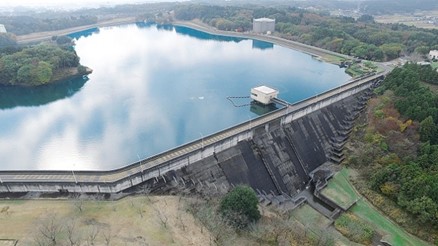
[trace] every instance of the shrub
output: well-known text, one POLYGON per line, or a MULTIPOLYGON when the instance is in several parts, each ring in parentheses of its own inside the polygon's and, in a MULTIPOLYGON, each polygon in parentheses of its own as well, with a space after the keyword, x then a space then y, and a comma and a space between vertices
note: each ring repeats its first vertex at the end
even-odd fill
POLYGON ((335 222, 335 228, 339 231, 345 236, 351 240, 358 243, 369 245, 371 244, 375 231, 371 226, 354 215, 349 213, 343 213, 335 222))
POLYGON ((257 197, 255 193, 250 187, 246 186, 238 186, 222 198, 220 205, 219 210, 223 217, 232 225, 236 228, 241 229, 247 227, 250 223, 257 222, 261 217, 260 213, 257 206, 258 202, 257 197))

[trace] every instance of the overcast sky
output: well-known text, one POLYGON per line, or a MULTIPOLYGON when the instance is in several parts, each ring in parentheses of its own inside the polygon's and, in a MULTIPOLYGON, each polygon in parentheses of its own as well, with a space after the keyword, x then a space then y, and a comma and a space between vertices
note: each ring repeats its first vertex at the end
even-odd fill
POLYGON ((77 6, 81 5, 85 7, 85 6, 96 5, 112 5, 119 4, 134 3, 157 2, 181 1, 185 0, 0 0, 0 6, 4 7, 19 6, 37 7, 52 6, 62 7, 77 6))

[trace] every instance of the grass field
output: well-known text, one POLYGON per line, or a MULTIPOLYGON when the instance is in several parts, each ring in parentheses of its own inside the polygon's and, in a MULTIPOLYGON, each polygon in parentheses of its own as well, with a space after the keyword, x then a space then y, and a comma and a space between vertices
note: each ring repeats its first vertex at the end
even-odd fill
POLYGON ((438 62, 432 62, 431 64, 432 68, 437 69, 438 69, 438 62))
POLYGON ((294 218, 304 225, 308 227, 326 227, 330 225, 331 221, 307 204, 304 205, 294 210, 293 211, 291 215, 294 218))
POLYGON ((340 233, 333 227, 331 225, 331 221, 307 204, 306 204, 293 211, 290 217, 298 221, 306 228, 312 232, 315 237, 321 234, 321 231, 327 232, 333 237, 335 241, 335 245, 340 246, 351 246, 360 245, 351 241, 340 233))
POLYGON ((208 231, 195 221, 194 217, 186 211, 184 199, 180 201, 179 197, 142 197, 127 197, 119 201, 87 201, 53 200, 5 201, 0 201, 0 239, 18 239, 18 245, 34 245, 36 241, 42 238, 41 231, 43 227, 51 222, 61 230, 57 233, 57 241, 59 245, 69 245, 67 228, 71 225, 75 225, 74 236, 82 245, 91 245, 91 237, 95 234, 94 245, 106 245, 108 239, 112 245, 202 245, 210 239, 208 231))
POLYGON ((375 18, 376 22, 385 23, 397 23, 424 28, 434 29, 438 28, 438 26, 433 24, 428 23, 428 21, 423 19, 419 18, 419 16, 436 16, 438 15, 438 11, 436 10, 433 10, 429 11, 418 11, 414 14, 397 14, 387 15, 375 16, 375 18))
POLYGON ((347 60, 343 57, 342 57, 334 55, 324 54, 326 55, 321 56, 319 59, 325 62, 339 65, 344 61, 347 60))
POLYGON ((321 194, 335 202, 345 210, 349 208, 359 197, 356 192, 349 183, 347 179, 348 175, 348 171, 345 167, 342 170, 333 176, 330 180, 327 187, 321 192, 321 194))
MULTIPOLYGON (((343 207, 348 207, 357 200, 357 202, 347 211, 349 211, 363 220, 368 222, 375 227, 376 230, 383 236, 385 240, 393 245, 428 245, 427 243, 406 232, 400 227, 385 217, 367 201, 363 199, 359 199, 359 195, 351 184, 348 179, 349 175, 349 169, 344 168, 334 176, 329 182, 328 186, 323 190, 322 194, 326 196, 339 204, 343 207)), ((301 217, 303 219, 315 217, 310 213, 308 214, 304 213, 301 217)), ((316 223, 320 223, 315 219, 310 219, 316 223)))
POLYGON ((363 200, 359 200, 351 210, 352 213, 375 226, 377 231, 384 236, 384 239, 392 245, 411 245, 413 246, 430 245, 425 242, 409 234, 396 225, 380 213, 373 208, 368 202, 363 200))
MULTIPOLYGON (((400 227, 388 219, 372 206, 369 202, 364 199, 359 199, 349 210, 350 212, 373 225, 376 229, 384 238, 388 242, 393 245, 411 245, 415 246, 428 245, 427 243, 406 232, 400 227)), ((336 189, 333 191, 329 191, 330 195, 334 195, 332 199, 342 202, 347 201, 351 202, 359 198, 358 194, 348 180, 349 174, 348 168, 344 168, 331 179, 327 188, 336 189)))

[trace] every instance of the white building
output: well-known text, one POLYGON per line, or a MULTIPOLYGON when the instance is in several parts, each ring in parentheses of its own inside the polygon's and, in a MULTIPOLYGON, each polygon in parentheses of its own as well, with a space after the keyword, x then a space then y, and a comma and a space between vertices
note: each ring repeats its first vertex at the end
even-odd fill
POLYGON ((264 33, 271 32, 271 33, 275 31, 275 19, 264 18, 261 18, 257 19, 253 19, 253 31, 257 33, 264 33))
POLYGON ((2 24, 0 24, 0 33, 7 33, 7 31, 4 25, 2 24))
POLYGON ((429 53, 429 58, 430 60, 437 59, 438 59, 438 50, 431 50, 429 53))
POLYGON ((251 99, 266 105, 271 103, 271 99, 276 98, 279 92, 279 91, 266 86, 258 86, 260 87, 252 88, 251 91, 251 99))

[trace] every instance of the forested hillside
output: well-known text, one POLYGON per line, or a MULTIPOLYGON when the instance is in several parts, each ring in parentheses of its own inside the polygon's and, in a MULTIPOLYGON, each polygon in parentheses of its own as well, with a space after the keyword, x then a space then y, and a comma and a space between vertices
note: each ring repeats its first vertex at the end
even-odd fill
POLYGON ((55 18, 38 18, 31 16, 0 16, 0 23, 4 24, 8 31, 17 35, 21 35, 36 32, 41 32, 65 29, 73 27, 93 24, 97 23, 98 18, 95 16, 83 15, 78 16, 71 16, 55 18))
POLYGON ((381 24, 374 22, 373 16, 365 15, 357 19, 349 17, 337 17, 331 16, 324 12, 315 12, 294 8, 284 8, 280 9, 274 8, 222 6, 192 5, 181 5, 175 9, 175 18, 182 20, 200 19, 204 22, 221 30, 234 31, 251 31, 253 18, 267 17, 276 19, 276 30, 281 37, 319 47, 333 51, 366 59, 378 61, 392 60, 405 53, 409 54, 415 52, 424 54, 433 49, 438 49, 438 30, 427 30, 399 24, 381 24))
POLYGON ((422 66, 414 64, 407 64, 402 67, 396 68, 388 75, 379 91, 380 96, 370 101, 367 118, 368 122, 362 130, 357 130, 359 138, 353 140, 352 149, 348 163, 358 168, 371 189, 383 195, 410 214, 406 216, 395 208, 389 208, 390 203, 383 201, 377 197, 367 197, 396 221, 406 226, 412 232, 417 234, 430 241, 435 240, 436 234, 429 231, 438 229, 438 103, 438 94, 426 87, 424 83, 438 84, 438 73, 429 66, 422 66), (430 230, 423 229, 426 224, 430 230))
POLYGON ((35 46, 16 50, 9 53, 5 52, 0 57, 0 84, 7 85, 11 85, 32 86, 45 84, 53 80, 55 74, 61 77, 66 69, 79 67, 79 73, 85 73, 85 69, 79 65, 79 58, 74 50, 53 45, 45 44, 35 46))

